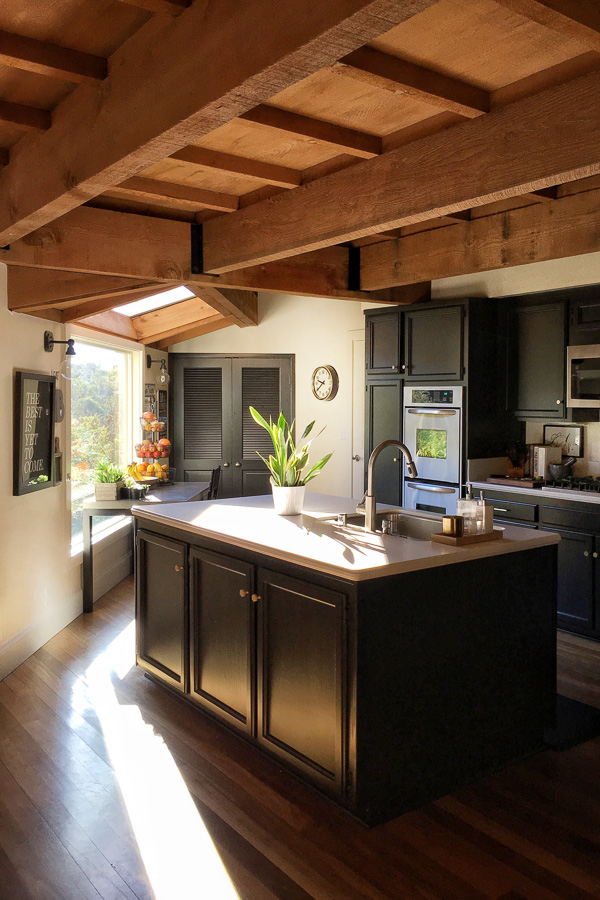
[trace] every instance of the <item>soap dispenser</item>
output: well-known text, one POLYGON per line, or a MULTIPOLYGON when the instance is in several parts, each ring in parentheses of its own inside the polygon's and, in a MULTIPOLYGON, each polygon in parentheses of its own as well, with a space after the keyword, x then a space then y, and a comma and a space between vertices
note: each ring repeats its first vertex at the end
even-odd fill
POLYGON ((473 498, 471 484, 467 484, 467 493, 465 498, 457 500, 457 515, 463 516, 464 522, 463 531, 464 535, 477 534, 478 502, 473 498))

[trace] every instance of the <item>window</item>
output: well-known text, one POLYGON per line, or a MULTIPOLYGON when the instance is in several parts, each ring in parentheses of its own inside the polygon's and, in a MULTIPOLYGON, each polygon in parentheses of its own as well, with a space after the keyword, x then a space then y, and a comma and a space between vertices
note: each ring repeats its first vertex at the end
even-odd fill
MULTIPOLYGON (((82 538, 82 506, 84 501, 94 497, 94 469, 98 461, 105 460, 124 466, 132 460, 136 411, 140 404, 139 390, 140 352, 79 338, 76 341, 76 354, 71 361, 71 488, 72 552, 80 549, 82 538)), ((116 520, 104 518, 100 520, 103 526, 110 526, 116 520)))

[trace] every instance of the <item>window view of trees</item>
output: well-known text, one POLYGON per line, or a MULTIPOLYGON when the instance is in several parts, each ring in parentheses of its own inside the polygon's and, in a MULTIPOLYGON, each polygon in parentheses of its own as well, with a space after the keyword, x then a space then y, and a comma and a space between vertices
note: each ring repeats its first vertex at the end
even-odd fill
POLYGON ((76 356, 72 359, 71 376, 71 485, 72 507, 72 540, 81 539, 82 529, 82 507, 84 500, 94 496, 94 469, 98 462, 103 460, 123 465, 127 452, 126 443, 128 430, 125 418, 128 406, 127 363, 127 353, 119 350, 91 345, 78 340, 76 356))

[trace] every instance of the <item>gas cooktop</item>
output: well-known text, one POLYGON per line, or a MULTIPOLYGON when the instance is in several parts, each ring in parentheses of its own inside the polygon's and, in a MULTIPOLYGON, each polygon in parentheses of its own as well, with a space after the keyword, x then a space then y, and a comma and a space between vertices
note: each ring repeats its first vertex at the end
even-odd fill
POLYGON ((581 477, 570 477, 547 482, 542 488, 542 490, 563 490, 581 492, 586 492, 600 494, 600 477, 587 476, 581 477))

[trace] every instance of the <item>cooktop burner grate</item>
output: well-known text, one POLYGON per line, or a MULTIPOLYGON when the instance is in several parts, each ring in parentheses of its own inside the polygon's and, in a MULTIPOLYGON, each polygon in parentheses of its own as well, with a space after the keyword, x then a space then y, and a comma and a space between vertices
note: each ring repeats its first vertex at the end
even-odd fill
POLYGON ((559 489, 584 492, 600 493, 600 478, 592 476, 584 476, 580 477, 569 477, 546 482, 545 489, 559 489))

